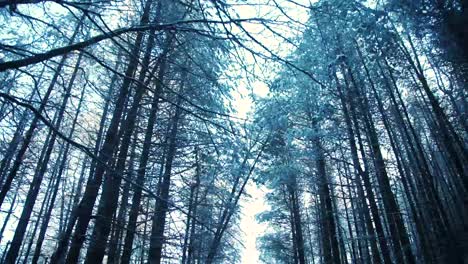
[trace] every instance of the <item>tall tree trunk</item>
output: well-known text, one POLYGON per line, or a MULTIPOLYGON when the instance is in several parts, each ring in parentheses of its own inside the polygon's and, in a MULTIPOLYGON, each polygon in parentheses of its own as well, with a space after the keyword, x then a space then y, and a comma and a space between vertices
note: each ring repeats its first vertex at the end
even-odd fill
POLYGON ((190 183, 190 188, 189 205, 188 212, 186 220, 186 226, 185 230, 184 241, 182 251, 182 255, 181 264, 191 263, 191 254, 190 250, 192 239, 193 241, 194 230, 192 230, 196 227, 192 224, 195 222, 196 215, 196 211, 198 195, 198 191, 200 183, 200 176, 201 170, 200 172, 201 167, 199 157, 199 150, 197 146, 194 152, 195 152, 195 170, 194 181, 190 183), (187 250, 189 253, 187 258, 187 250))
MULTIPOLYGON (((73 235, 69 252, 67 256, 67 263, 72 264, 78 261, 80 251, 85 238, 85 234, 89 223, 96 198, 101 185, 103 176, 106 170, 108 164, 115 150, 118 140, 118 129, 124 110, 125 102, 130 91, 130 87, 132 79, 138 64, 140 52, 144 34, 143 32, 138 32, 133 46, 130 59, 125 72, 125 77, 115 103, 115 108, 105 137, 104 142, 98 157, 99 161, 96 165, 94 173, 87 183, 83 197, 78 205, 71 214, 70 221, 66 231, 63 235, 51 259, 51 264, 63 263, 64 259, 75 222, 77 222, 74 235, 73 235)), ((149 13, 151 6, 153 0, 147 0, 145 4, 140 22, 142 24, 147 24, 149 20, 149 13)))
MULTIPOLYGON (((171 184, 171 178, 173 162, 176 154, 177 146, 177 136, 182 109, 180 107, 176 107, 175 113, 170 123, 171 124, 171 128, 168 141, 168 149, 164 169, 164 173, 160 187, 159 196, 156 201, 155 208, 155 213, 152 220, 152 226, 150 242, 150 248, 148 260, 148 263, 153 264, 160 264, 161 262, 163 245, 165 241, 164 236, 166 221, 166 215, 169 208, 169 192, 171 184)), ((180 105, 181 100, 179 98, 177 106, 180 105)), ((183 88, 185 84, 181 84, 183 88)))
POLYGON ((362 248, 361 250, 362 245, 361 238, 362 234, 360 233, 363 229, 361 223, 362 223, 361 219, 357 220, 355 211, 361 216, 363 211, 362 212, 362 208, 356 210, 355 200, 354 202, 353 192, 351 188, 349 178, 348 169, 346 169, 347 164, 344 164, 346 177, 348 187, 349 195, 350 196, 346 197, 343 187, 344 187, 343 178, 341 172, 338 177, 341 188, 341 193, 343 196, 343 204, 345 212, 346 220, 347 227, 349 232, 349 238, 350 248, 352 263, 360 263, 364 262, 360 259, 362 254, 362 248), (351 218, 348 205, 345 199, 349 199, 351 204, 351 210, 355 229, 356 233, 357 239, 354 237, 351 218), (358 242, 356 247, 356 241, 358 242))
MULTIPOLYGON (((6 263, 14 263, 18 255, 29 221, 32 212, 39 193, 40 187, 47 170, 49 161, 51 157, 54 147, 57 135, 56 131, 52 131, 51 137, 49 142, 43 159, 39 165, 31 183, 25 202, 25 204, 10 247, 6 257, 6 263)), ((57 119, 55 123, 55 129, 60 129, 64 116, 68 101, 71 95, 71 89, 73 85, 75 77, 73 75, 66 90, 59 110, 57 114, 57 119)), ((75 75, 78 71, 74 71, 75 75)), ((78 61, 79 63, 80 58, 79 56, 78 61)))
POLYGON ((320 202, 321 219, 322 239, 323 255, 325 263, 341 264, 341 260, 336 227, 333 211, 332 200, 329 185, 329 181, 326 172, 326 165, 321 142, 316 136, 313 140, 315 155, 315 163, 318 179, 318 190, 320 202))
MULTIPOLYGON (((132 104, 125 121, 122 125, 121 130, 123 133, 120 151, 115 168, 112 172, 108 173, 104 180, 102 195, 98 208, 96 221, 89 247, 86 256, 85 263, 98 263, 102 262, 107 244, 107 240, 110 230, 110 220, 117 207, 119 192, 122 176, 118 174, 125 169, 128 152, 132 135, 136 125, 141 102, 146 91, 146 87, 152 79, 154 72, 149 72, 149 66, 151 57, 151 53, 155 45, 156 41, 154 29, 149 35, 145 53, 142 61, 143 69, 139 72, 138 83, 132 104)), ((156 8, 157 12, 155 22, 159 19, 161 8, 161 2, 158 2, 156 8)), ((160 56, 164 56, 169 47, 165 47, 165 52, 160 56)), ((155 70, 160 65, 156 65, 154 69, 155 70)))
POLYGON ((412 51, 415 57, 413 59, 404 44, 400 44, 402 49, 419 82, 428 99, 433 111, 435 120, 438 127, 438 132, 445 146, 451 161, 459 176, 462 179, 465 190, 468 190, 468 171, 468 158, 466 149, 453 127, 435 95, 430 88, 422 67, 412 40, 409 34, 407 34, 409 43, 412 51))
POLYGON ((350 68, 348 66, 348 73, 354 88, 353 92, 354 98, 358 100, 362 115, 369 141, 371 151, 372 151, 379 189, 382 196, 386 216, 389 223, 389 227, 396 258, 399 263, 404 263, 405 259, 410 264, 415 263, 414 255, 412 253, 408 235, 395 197, 391 189, 389 178, 386 169, 385 163, 380 149, 380 145, 377 134, 367 100, 366 95, 360 92, 350 68))
MULTIPOLYGON (((27 150, 32 141, 34 134, 39 123, 39 117, 40 116, 36 115, 31 122, 30 126, 25 134, 22 144, 17 153, 11 169, 10 170, 0 191, 0 208, 3 203, 6 196, 11 187, 12 182, 15 178, 22 163, 27 150)), ((42 113, 49 102, 49 99, 65 64, 68 55, 63 55, 56 69, 48 87, 45 93, 42 98, 41 103, 37 111, 38 114, 42 114, 42 113)), ((69 43, 73 43, 74 40, 78 34, 82 24, 84 20, 84 16, 82 16, 75 29, 69 43)))
MULTIPOLYGON (((344 116, 347 129, 348 136, 350 143, 352 159, 354 168, 357 172, 358 175, 364 183, 370 206, 372 215, 374 222, 377 235, 377 240, 379 243, 380 249, 382 256, 383 263, 388 264, 392 263, 389 250, 385 238, 385 234, 376 203, 374 192, 372 188, 368 173, 368 168, 365 172, 361 166, 356 145, 355 134, 345 97, 338 79, 335 73, 335 78, 344 116)), ((373 223, 369 222, 370 217, 367 217, 367 226, 371 228, 373 223)), ((364 198, 365 196, 362 190, 358 190, 364 198)), ((351 109, 354 118, 355 118, 354 109, 351 109)), ((355 125, 357 129, 357 121, 355 120, 355 125)), ((368 233, 373 234, 373 233, 370 229, 368 233)), ((360 183, 356 182, 359 188, 360 183)), ((366 205, 365 200, 361 201, 366 205)), ((356 133, 360 133, 357 130, 356 133)), ((359 139, 360 135, 358 135, 359 139)))
POLYGON ((123 234, 125 225, 125 221, 127 212, 128 203, 130 192, 130 186, 133 182, 135 165, 136 154, 135 152, 137 144, 137 139, 139 134, 140 133, 136 132, 133 140, 129 163, 129 168, 126 173, 126 177, 128 178, 123 187, 121 202, 118 213, 115 217, 115 222, 113 222, 114 230, 111 234, 109 244, 108 257, 107 261, 110 263, 119 263, 120 252, 121 248, 120 244, 123 234))
MULTIPOLYGON (((62 177, 66 168, 66 164, 68 160, 68 154, 70 150, 70 145, 68 142, 65 147, 64 152, 60 161, 56 163, 60 164, 55 186, 49 206, 48 210, 42 220, 42 225, 38 236, 36 245, 35 249, 31 263, 35 264, 38 262, 40 255, 42 246, 49 223, 55 203, 62 177)), ((84 97, 85 91, 85 86, 81 93, 77 108, 68 137, 71 138, 73 136, 80 112, 84 97)), ((78 60, 75 70, 79 69, 78 68, 79 62, 78 60)))
POLYGON ((144 187, 146 171, 150 155, 151 146, 156 119, 159 106, 160 96, 163 87, 164 77, 166 70, 166 58, 161 56, 161 61, 159 67, 158 76, 155 91, 153 98, 145 134, 142 152, 140 158, 139 166, 136 179, 132 201, 132 205, 130 210, 129 217, 122 254, 121 261, 122 264, 128 264, 130 260, 136 228, 136 222, 138 217, 142 193, 142 185, 144 187))
MULTIPOLYGON (((33 226, 32 229, 28 245, 26 250, 24 254, 23 264, 27 263, 29 259, 29 255, 35 240, 36 240, 36 235, 39 225, 44 214, 44 210, 50 206, 51 196, 54 190, 55 183, 57 178, 59 167, 59 163, 54 163, 54 167, 45 192, 43 202, 40 207, 39 211, 37 214, 37 219, 34 224, 34 228, 33 226)), ((58 155, 59 158, 62 157, 64 150, 63 144, 61 144, 59 148, 60 149, 58 155)))
MULTIPOLYGON (((455 240, 449 226, 450 222, 442 205, 441 200, 435 187, 434 176, 431 172, 420 140, 415 129, 411 124, 407 110, 402 101, 401 96, 396 88, 396 83, 390 71, 390 76, 403 109, 402 112, 406 118, 408 126, 406 125, 402 115, 399 111, 396 111, 397 118, 401 124, 401 129, 407 140, 408 154, 410 156, 412 152, 414 156, 409 158, 414 160, 420 175, 419 179, 422 184, 423 188, 419 188, 419 190, 426 202, 425 203, 429 209, 427 211, 430 216, 428 219, 432 223, 434 232, 435 232, 433 241, 439 244, 436 248, 446 248, 441 252, 446 258, 450 256, 454 258, 458 255, 452 253, 447 254, 445 253, 457 247, 452 244, 455 240)), ((388 91, 392 102, 395 106, 398 106, 392 88, 387 84, 388 91)), ((424 249, 425 255, 430 256, 429 249, 424 249)), ((425 232, 421 230, 419 235, 424 235, 425 232)), ((396 150, 393 142, 392 146, 396 154, 396 150)), ((426 239, 422 238, 423 243, 426 239)), ((378 66, 382 69, 378 62, 378 66)), ((446 260, 450 262, 454 260, 446 260)))
MULTIPOLYGON (((198 215, 197 214, 198 205, 199 201, 200 179, 201 170, 201 166, 198 161, 197 164, 197 169, 195 183, 195 187, 196 185, 194 197, 192 204, 192 218, 190 230, 190 237, 188 247, 187 258, 186 263, 182 263, 185 264, 191 264, 195 251, 195 243, 196 223, 195 219, 198 215)), ((198 156, 198 151, 197 154, 198 156)))
POLYGON ((287 189, 289 197, 291 204, 291 212, 294 230, 293 234, 293 238, 296 246, 297 255, 297 259, 299 264, 304 264, 306 263, 305 259, 304 242, 302 227, 301 217, 298 197, 297 196, 297 182, 294 176, 291 184, 287 184, 287 189))

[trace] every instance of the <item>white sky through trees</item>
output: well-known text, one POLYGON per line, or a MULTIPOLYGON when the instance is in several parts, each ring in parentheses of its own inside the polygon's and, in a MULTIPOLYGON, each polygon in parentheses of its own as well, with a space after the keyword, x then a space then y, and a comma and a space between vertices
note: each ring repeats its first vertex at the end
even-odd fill
MULTIPOLYGON (((257 214, 262 212, 268 209, 264 197, 266 190, 265 188, 261 188, 251 181, 245 190, 248 197, 244 196, 241 203, 241 215, 240 228, 242 232, 241 236, 244 248, 241 252, 241 263, 250 264, 260 263, 259 260, 259 252, 256 247, 256 240, 265 230, 267 224, 257 222, 255 218, 257 214)), ((238 113, 239 117, 245 118, 249 116, 253 109, 253 103, 248 94, 249 93, 248 89, 239 89, 233 93, 234 100, 234 106, 238 113)), ((258 82, 257 85, 253 87, 255 95, 260 96, 267 96, 268 90, 267 85, 258 82)))
MULTIPOLYGON (((269 207, 266 203, 265 198, 268 189, 257 185, 251 181, 246 189, 246 197, 243 198, 241 204, 241 216, 240 225, 242 241, 244 247, 241 251, 241 264, 257 264, 261 263, 259 259, 260 255, 256 245, 257 238, 265 232, 267 227, 267 223, 259 223, 256 219, 256 215, 262 212, 267 211, 269 207)), ((253 5, 241 5, 236 9, 240 17, 246 17, 274 18, 278 21, 288 21, 289 17, 296 19, 296 21, 290 21, 294 26, 288 31, 280 31, 283 37, 287 38, 294 42, 294 38, 299 37, 300 31, 292 29, 301 27, 300 23, 305 23, 308 17, 307 10, 299 5, 307 6, 316 1, 304 0, 293 1, 285 0, 277 0, 276 3, 280 7, 284 13, 280 12, 277 7, 273 6, 272 1, 258 1, 265 3, 257 6, 253 5)), ((273 74, 274 65, 271 61, 264 64, 256 63, 249 54, 244 57, 248 63, 252 63, 255 70, 255 74, 262 73, 266 73, 266 76, 260 76, 259 80, 252 81, 252 76, 248 76, 249 72, 240 83, 244 84, 233 91, 233 106, 236 110, 239 117, 249 119, 253 118, 252 114, 254 110, 255 104, 252 98, 259 97, 264 97, 268 96, 268 83, 261 80, 269 80, 268 76, 273 74)), ((255 36, 263 45, 269 48, 276 53, 286 56, 295 49, 293 46, 280 39, 276 36, 267 33, 261 25, 249 25, 248 29, 256 33, 255 36)), ((257 47, 258 52, 263 53, 266 51, 257 47)))
MULTIPOLYGON (((0 256, 0 263, 29 262, 33 245, 44 259, 63 253, 85 263, 119 263, 123 259, 154 263, 200 263, 258 264, 316 262, 317 257, 324 263, 380 263, 380 254, 385 263, 426 263, 425 260, 449 259, 455 244, 467 237, 457 234, 468 214, 458 215, 462 204, 466 204, 467 180, 458 191, 460 181, 466 174, 466 108, 466 62, 450 61, 453 48, 440 46, 443 30, 433 25, 418 25, 444 19, 430 12, 430 0, 420 8, 424 15, 407 22, 413 11, 408 1, 386 0, 381 8, 378 0, 195 0, 115 0, 101 10, 91 2, 89 10, 66 8, 68 1, 0 0, 0 22, 6 29, 0 33, 0 152, 0 228, 0 256), (79 246, 56 246, 74 237, 86 238, 79 246), (423 205, 435 206, 426 216, 423 205), (25 134, 23 142, 15 140, 25 134)), ((456 261, 427 261, 431 263, 460 263, 456 261)))

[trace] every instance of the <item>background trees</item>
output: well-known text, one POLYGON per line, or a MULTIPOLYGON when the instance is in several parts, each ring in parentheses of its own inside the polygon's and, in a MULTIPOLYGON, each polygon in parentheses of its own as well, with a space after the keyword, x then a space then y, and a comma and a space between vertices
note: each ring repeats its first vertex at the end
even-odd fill
POLYGON ((463 263, 466 250, 467 197, 466 110, 466 1, 369 1, 321 0, 312 4, 293 1, 186 1, 148 0, 131 2, 0 1, 2 20, 0 74, 0 206, 0 262, 11 263, 179 263, 236 263, 240 260, 239 209, 248 184, 253 180, 268 187, 266 198, 272 209, 258 216, 270 227, 258 241, 262 262, 274 263, 463 263), (254 113, 244 119, 233 108, 236 91, 257 86, 261 81, 269 84, 270 95, 259 99, 253 90, 251 100, 256 102, 254 113))
POLYGON ((238 201, 253 170, 260 141, 249 142, 228 106, 231 87, 222 79, 231 59, 231 43, 224 41, 228 32, 223 33, 223 27, 230 23, 211 13, 218 3, 200 2, 150 1, 141 2, 71 3, 4 3, 4 24, 11 19, 11 30, 3 34, 2 53, 2 150, 2 257, 4 262, 99 263, 103 261, 125 263, 144 261, 158 263, 184 258, 184 263, 234 261, 238 258, 238 237, 230 232, 236 228, 238 201))
MULTIPOLYGON (((285 67, 270 86, 271 95, 261 104, 258 118, 272 124, 283 124, 280 136, 288 141, 269 141, 272 148, 287 147, 288 151, 279 151, 273 156, 284 155, 294 149, 293 161, 280 170, 275 169, 281 162, 268 163, 265 176, 273 193, 281 192, 283 186, 277 179, 290 177, 292 171, 301 176, 301 182, 313 182, 297 188, 302 225, 315 225, 317 230, 301 231, 306 240, 311 242, 305 258, 309 263, 462 263, 464 257, 461 249, 466 246, 463 229, 466 209, 464 184, 466 164, 466 130, 458 119, 462 113, 459 103, 465 101, 464 78, 460 66, 463 50, 449 34, 454 34, 455 29, 445 25, 438 27, 435 21, 441 22, 443 14, 464 12, 462 4, 439 1, 424 4, 415 10, 410 7, 413 3, 398 1, 368 4, 357 1, 319 1, 310 7, 306 28, 297 49, 290 56, 290 61, 300 69, 309 69, 314 78, 296 69, 285 67), (451 103, 443 87, 454 85, 460 85, 451 103), (445 77, 441 77, 431 60, 443 61, 445 77), (457 61, 449 61, 447 55, 455 51, 457 61), (273 115, 268 110, 273 106, 282 110, 273 115), (443 37, 450 45, 440 44, 443 37), (402 18, 403 13, 413 15, 402 18), (423 11, 424 15, 413 14, 423 11)), ((269 202, 275 209, 259 218, 275 222, 282 218, 287 228, 273 228, 258 242, 263 252, 278 252, 265 254, 264 263, 304 263, 294 243, 298 224, 286 221, 292 207, 279 207, 283 200, 269 198, 269 202), (293 246, 278 247, 274 242, 276 237, 286 236, 293 246), (290 258, 278 257, 282 251, 289 252, 290 258)), ((459 21, 454 13, 451 19, 459 21)))

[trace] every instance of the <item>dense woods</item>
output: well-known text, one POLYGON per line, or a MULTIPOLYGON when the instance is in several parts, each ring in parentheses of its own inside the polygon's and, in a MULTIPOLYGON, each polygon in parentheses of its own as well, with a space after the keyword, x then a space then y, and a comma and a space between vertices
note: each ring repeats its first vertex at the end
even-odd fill
POLYGON ((0 0, 0 245, 0 263, 280 263, 289 264, 466 263, 468 259, 468 44, 468 0, 317 0, 187 0, 87 1, 0 0), (255 217, 267 227, 257 241, 259 260, 243 255, 242 213, 249 209, 249 187, 267 189, 264 199, 268 208, 255 217), (265 95, 257 91, 268 87, 265 95))

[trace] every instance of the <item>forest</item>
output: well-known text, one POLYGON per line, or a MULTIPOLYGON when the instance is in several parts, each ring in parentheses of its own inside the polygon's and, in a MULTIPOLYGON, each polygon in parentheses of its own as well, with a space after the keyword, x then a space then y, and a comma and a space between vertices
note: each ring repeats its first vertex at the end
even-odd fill
POLYGON ((0 0, 0 263, 89 264, 98 263, 267 264, 468 264, 468 0, 0 0), (253 202, 265 204, 260 210, 253 202))

